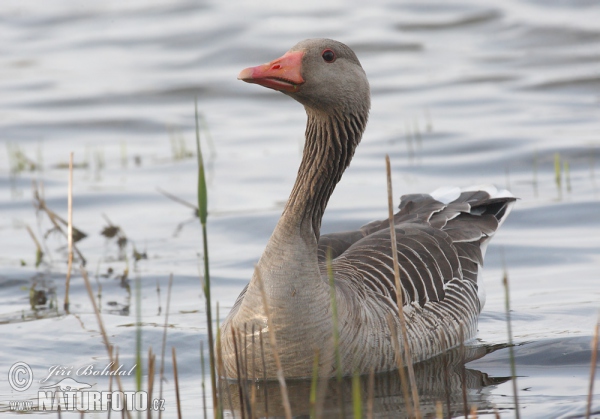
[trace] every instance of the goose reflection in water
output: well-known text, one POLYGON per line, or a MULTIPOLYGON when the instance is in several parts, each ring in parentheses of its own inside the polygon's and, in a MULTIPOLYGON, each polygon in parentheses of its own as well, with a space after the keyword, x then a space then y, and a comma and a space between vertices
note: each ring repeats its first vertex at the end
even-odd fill
MULTIPOLYGON (((443 409, 443 417, 461 416, 475 407, 480 411, 492 411, 496 408, 488 399, 487 392, 483 391, 486 387, 498 385, 510 380, 510 377, 491 377, 487 374, 478 370, 465 367, 466 363, 479 359, 491 352, 506 347, 505 345, 456 348, 433 358, 414 365, 415 379, 419 396, 420 411, 423 418, 435 418, 439 408, 443 409)), ((219 391, 226 417, 246 418, 285 417, 285 413, 280 385, 277 380, 220 380, 219 391)), ((400 377, 397 370, 383 373, 374 374, 371 382, 369 375, 360 376, 360 392, 364 418, 371 408, 372 416, 378 418, 403 418, 413 417, 405 403, 400 377)), ((343 377, 340 383, 336 378, 320 379, 317 386, 316 417, 353 417, 353 388, 352 377, 343 377)), ((312 383, 310 379, 286 380, 289 403, 294 417, 309 417, 311 412, 310 396, 312 383)), ((249 358, 244 360, 244 355, 240 354, 240 364, 248 367, 247 377, 253 377, 252 367, 259 369, 260 359, 259 354, 245 354, 249 358)))

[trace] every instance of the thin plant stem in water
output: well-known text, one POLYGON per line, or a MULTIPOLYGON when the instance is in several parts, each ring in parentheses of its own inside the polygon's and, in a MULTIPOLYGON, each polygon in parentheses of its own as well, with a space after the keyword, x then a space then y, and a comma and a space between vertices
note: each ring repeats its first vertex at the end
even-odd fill
POLYGON ((360 376, 356 371, 352 377, 352 386, 353 408, 353 415, 354 419, 362 419, 363 415, 362 414, 362 402, 361 387, 360 376))
MULTIPOLYGON (((266 371, 266 365, 264 353, 263 336, 262 331, 259 335, 260 346, 261 358, 263 370, 263 382, 266 382, 267 378, 266 371)), ((269 417, 268 410, 268 390, 266 385, 264 385, 264 397, 265 417, 267 418, 269 417)))
MULTIPOLYGON (((222 351, 221 339, 220 316, 219 304, 218 300, 216 304, 217 326, 216 344, 217 346, 217 364, 219 375, 219 377, 224 377, 224 369, 222 351)), ((219 395, 218 400, 217 413, 217 417, 222 419, 223 415, 223 400, 222 395, 219 395)), ((228 385, 224 385, 227 394, 229 406, 233 406, 231 397, 231 393, 228 385)), ((232 415, 234 419, 236 418, 234 410, 231 411, 232 415)), ((223 387, 219 386, 219 390, 223 387)))
POLYGON ((534 195, 537 199, 538 195, 538 160, 537 149, 534 150, 533 161, 533 182, 532 180, 534 191, 534 195))
POLYGON ((396 327, 391 313, 388 313, 387 320, 391 333, 391 338, 393 343, 396 361, 400 379, 403 396, 407 413, 407 417, 412 418, 413 417, 413 405, 410 396, 408 382, 400 348, 400 345, 396 327))
POLYGON ((451 389, 449 369, 450 365, 450 361, 447 353, 443 354, 444 364, 444 384, 446 400, 447 413, 449 419, 451 416, 451 389))
POLYGON ((68 201, 67 232, 68 254, 68 262, 65 287, 65 292, 64 309, 68 314, 69 310, 69 293, 73 259, 73 222, 72 218, 73 214, 72 207, 73 183, 73 152, 71 152, 69 159, 68 193, 68 201))
POLYGON ((568 193, 571 193, 571 184, 570 171, 570 167, 569 162, 565 160, 563 164, 563 168, 565 175, 565 177, 566 189, 568 193))
POLYGON ((200 143, 197 100, 195 101, 195 116, 196 138, 198 165, 198 213, 202 227, 204 270, 204 279, 203 287, 206 303, 206 312, 207 328, 209 351, 209 360, 211 376, 211 382, 214 417, 216 417, 217 398, 216 375, 214 348, 214 341, 212 331, 212 320, 211 297, 210 283, 209 262, 207 234, 207 190, 203 158, 200 143))
POLYGON ((141 392, 142 388, 142 378, 143 374, 142 359, 142 325, 141 302, 141 282, 139 276, 135 279, 136 305, 136 374, 136 390, 141 392))
POLYGON ((328 249, 326 261, 328 278, 330 287, 330 293, 333 333, 333 345, 335 362, 336 374, 339 396, 338 398, 341 417, 345 417, 345 411, 344 394, 342 388, 342 372, 341 359, 339 349, 339 333, 338 320, 337 305, 335 285, 332 261, 331 253, 331 249, 328 249))
POLYGON ((505 289, 505 308, 506 312, 507 328, 509 348, 509 352, 511 371, 515 408, 515 418, 518 419, 520 418, 519 406, 518 397, 518 390, 516 374, 516 367, 515 363, 513 346, 512 335, 511 319, 510 314, 510 300, 509 285, 508 274, 505 267, 504 269, 503 278, 503 285, 505 289))
POLYGON ((597 361, 598 345, 599 341, 600 315, 595 327, 594 332, 594 336, 592 344, 591 367, 589 389, 587 399, 586 415, 585 417, 586 419, 590 418, 593 396, 593 391, 597 361))
MULTIPOLYGON (((149 407, 151 402, 153 393, 154 386, 155 368, 155 355, 153 351, 151 346, 148 351, 148 383, 147 400, 149 407)), ((152 419, 152 409, 147 409, 147 419, 152 419)))
POLYGON ((391 171, 389 155, 385 157, 386 165, 387 188, 388 202, 388 213, 390 226, 391 248, 393 259, 398 315, 400 323, 401 329, 404 352, 412 392, 412 396, 414 407, 415 417, 419 419, 421 416, 419 404, 419 399, 410 351, 407 331, 403 308, 403 298, 400 278, 395 226, 394 224, 393 203, 392 192, 391 171))
POLYGON ((267 325, 271 348, 273 353, 273 357, 277 368, 277 377, 280 385, 283 405, 285 413, 286 419, 292 419, 292 413, 288 395, 287 386, 285 380, 281 363, 277 349, 276 339, 274 327, 271 317, 266 293, 260 272, 256 267, 256 277, 258 282, 262 297, 265 314, 267 318, 267 325))
MULTIPOLYGON (((103 342, 107 350, 108 355, 111 366, 111 372, 114 372, 117 364, 113 356, 113 346, 111 345, 104 327, 101 315, 95 300, 89 279, 87 273, 84 268, 81 268, 82 277, 83 277, 86 287, 98 324, 103 340, 103 342)), ((121 380, 119 375, 115 375, 119 391, 124 392, 121 380)), ((130 412, 125 409, 125 413, 128 419, 132 418, 131 417, 130 412)))
POLYGON ((436 419, 443 419, 443 406, 442 402, 438 400, 437 402, 436 400, 436 419))
POLYGON ((251 343, 252 347, 252 379, 255 380, 257 379, 256 369, 255 354, 255 347, 256 349, 255 342, 255 325, 253 322, 252 327, 252 339, 251 343))
POLYGON ((464 415, 465 419, 468 419, 469 410, 468 409, 468 405, 466 385, 466 375, 465 358, 464 335, 464 329, 461 323, 459 331, 459 338, 460 342, 459 346, 460 362, 460 373, 461 387, 464 415))
POLYGON ((238 350, 237 339, 235 328, 231 328, 231 332, 233 341, 235 358, 237 374, 237 381, 239 397, 241 415, 242 419, 245 419, 245 412, 244 393, 242 385, 243 378, 241 372, 240 362, 238 350))
POLYGON ((180 419, 182 418, 181 407, 179 387, 178 376, 178 372, 176 356, 176 351, 175 347, 172 347, 172 353, 173 369, 175 389, 176 397, 176 401, 178 417, 180 419))
POLYGON ((562 197, 562 173, 560 159, 560 154, 555 152, 554 157, 554 163, 555 181, 557 189, 559 196, 559 201, 562 197))
POLYGON ((201 386, 202 390, 203 410, 203 419, 207 419, 206 399, 205 378, 205 363, 203 343, 204 343, 201 339, 200 343, 200 347, 201 369, 201 373, 202 377, 201 386))
POLYGON ((374 369, 372 368, 369 373, 368 377, 367 392, 367 404, 366 419, 373 419, 374 396, 374 369))
POLYGON ((310 419, 316 419, 316 402, 317 392, 319 373, 319 350, 315 348, 315 353, 313 363, 313 368, 311 386, 309 403, 310 401, 310 419))
MULTIPOLYGON (((166 339, 168 327, 168 321, 170 305, 172 284, 173 282, 173 274, 171 274, 169 279, 169 283, 167 293, 167 300, 165 316, 165 320, 163 334, 161 354, 160 377, 159 394, 159 398, 162 399, 163 397, 164 368, 165 361, 166 339)), ((162 410, 159 410, 159 419, 163 418, 162 417, 162 410)))
POLYGON ((331 253, 331 249, 329 247, 327 254, 327 270, 330 289, 330 300, 332 313, 333 335, 334 354, 336 366, 336 376, 338 381, 342 381, 342 375, 341 360, 339 350, 339 331, 338 324, 337 303, 333 270, 331 253))
POLYGON ((25 225, 26 228, 36 247, 36 258, 35 267, 37 268, 41 264, 44 253, 42 249, 42 247, 40 243, 29 225, 25 225))

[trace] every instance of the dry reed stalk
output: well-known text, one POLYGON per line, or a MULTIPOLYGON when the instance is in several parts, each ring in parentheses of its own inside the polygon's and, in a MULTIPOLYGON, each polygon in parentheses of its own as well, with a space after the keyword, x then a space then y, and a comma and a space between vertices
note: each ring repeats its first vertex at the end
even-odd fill
POLYGON ((254 412, 256 412, 256 386, 254 385, 251 386, 252 392, 251 390, 250 405, 250 409, 251 415, 250 419, 254 419, 255 417, 254 412))
MULTIPOLYGON (((109 385, 108 390, 111 394, 113 390, 113 378, 112 374, 109 378, 109 385)), ((107 415, 107 419, 109 419, 111 418, 111 414, 112 410, 110 409, 108 409, 107 415)))
MULTIPOLYGON (((165 321, 163 334, 161 354, 160 377, 159 394, 159 398, 163 400, 163 393, 164 371, 164 367, 166 344, 166 338, 168 327, 168 321, 170 305, 172 284, 173 280, 173 274, 170 274, 168 289, 167 294, 167 300, 165 316, 165 321)), ((159 419, 163 418, 162 417, 162 410, 159 410, 159 419)))
MULTIPOLYGON (((147 400, 148 406, 151 406, 154 387, 155 363, 155 355, 152 350, 152 347, 150 347, 148 353, 148 385, 147 400)), ((152 415, 152 409, 149 408, 147 411, 147 419, 151 419, 152 415)))
POLYGON ((446 352, 443 356, 444 358, 444 382, 446 401, 447 410, 447 414, 449 419, 451 418, 451 391, 450 382, 449 367, 450 361, 446 352))
MULTIPOLYGON (((225 377, 224 368, 223 358, 222 351, 221 332, 220 323, 220 311, 219 302, 216 303, 217 323, 216 347, 217 351, 217 365, 219 377, 225 377)), ((222 395, 219 394, 218 401, 217 412, 215 416, 219 417, 219 418, 223 416, 223 400, 222 395)), ((227 394, 229 406, 233 406, 232 402, 231 393, 228 385, 226 382, 224 386, 227 394)), ((235 419, 235 414, 232 410, 233 419, 235 419)), ((219 386, 219 391, 221 390, 221 386, 219 386)))
MULTIPOLYGON (((113 357, 113 347, 110 343, 105 329, 103 323, 100 312, 96 304, 90 282, 87 273, 82 266, 81 271, 86 287, 99 327, 103 340, 105 346, 107 350, 108 356, 111 363, 111 371, 114 371, 117 365, 113 357)), ((119 391, 124 392, 122 384, 119 375, 115 375, 119 391)), ((125 410, 125 415, 126 413, 128 419, 132 419, 129 411, 125 410)))
POLYGON ((36 247, 36 265, 34 266, 38 267, 40 264, 42 260, 44 252, 43 253, 42 247, 40 243, 37 239, 30 226, 26 224, 26 228, 34 243, 36 247))
POLYGON ((354 373, 352 377, 352 393, 353 415, 353 419, 362 419, 363 415, 362 406, 362 401, 361 388, 360 377, 358 373, 354 373))
POLYGON ((435 405, 436 415, 436 419, 443 419, 443 406, 442 402, 438 400, 435 405))
POLYGON ((464 333, 463 328, 461 323, 459 331, 459 341, 460 339, 459 347, 459 351, 461 362, 460 361, 461 368, 460 366, 461 376, 461 386, 463 403, 464 415, 465 419, 468 419, 468 407, 466 385, 466 377, 465 358, 464 341, 463 343, 464 337, 464 333))
POLYGON ((244 372, 244 377, 247 381, 248 375, 248 368, 247 349, 247 325, 248 324, 244 323, 244 369, 243 374, 244 372))
POLYGON ((255 325, 253 322, 252 327, 252 343, 251 341, 252 347, 252 379, 255 380, 257 379, 255 359, 255 325))
MULTIPOLYGON (((32 182, 34 187, 33 194, 34 203, 37 211, 43 211, 47 215, 55 230, 63 234, 66 239, 69 235, 62 229, 61 225, 68 226, 68 222, 47 207, 45 200, 38 189, 36 181, 32 182)), ((87 236, 87 235, 72 225, 72 232, 71 236, 73 239, 73 243, 72 248, 79 258, 84 267, 86 264, 86 259, 74 243, 78 241, 87 236)))
POLYGON ((591 367, 589 388, 587 400, 586 415, 586 419, 590 418, 593 396, 593 389, 595 377, 595 373, 597 361, 598 343, 599 337, 600 317, 595 326, 594 333, 594 337, 592 343, 591 367))
POLYGON ((311 419, 316 419, 316 403, 317 391, 319 372, 319 348, 315 349, 315 354, 313 360, 313 372, 311 381, 311 385, 309 401, 310 405, 309 410, 309 415, 311 419))
POLYGON ((394 345, 394 349, 403 395, 407 413, 407 417, 411 418, 415 416, 413 416, 413 405, 410 397, 407 378, 405 373, 403 361, 400 349, 400 345, 398 339, 397 330, 391 313, 389 313, 387 317, 388 326, 390 327, 392 341, 394 345))
POLYGON ((207 418, 206 399, 205 378, 204 380, 205 374, 205 365, 203 347, 203 342, 201 339, 200 343, 200 347, 201 369, 202 378, 201 385, 202 392, 203 408, 203 418, 205 419, 207 418))
POLYGON ((244 393, 242 385, 242 379, 240 362, 238 354, 238 349, 236 331, 232 327, 231 332, 233 340, 235 358, 236 364, 237 380, 239 397, 241 414, 243 419, 245 419, 245 412, 244 393))
POLYGON ((369 373, 368 379, 367 402, 367 410, 366 415, 367 419, 373 419, 374 397, 374 369, 372 368, 369 373))
MULTIPOLYGON (((117 365, 119 365, 119 351, 117 346, 115 349, 115 354, 114 358, 116 366, 117 365)), ((127 401, 125 398, 124 403, 124 410, 128 410, 127 407, 127 401)), ((110 412, 112 409, 109 407, 112 406, 112 401, 109 401, 108 404, 109 408, 108 411, 110 412)), ((111 370, 113 369, 115 368, 111 368, 111 370)))
POLYGON ((72 203, 73 181, 73 152, 71 152, 69 159, 68 193, 68 215, 67 232, 68 254, 68 263, 66 276, 65 291, 64 309, 68 314, 69 310, 69 292, 73 258, 73 240, 72 203))
POLYGON ((470 411, 470 419, 477 419, 478 415, 477 414, 477 410, 478 410, 476 405, 472 405, 470 411))
POLYGON ((333 331, 333 348, 334 352, 336 376, 338 385, 338 393, 339 395, 338 400, 340 417, 345 417, 345 405, 344 394, 342 386, 342 374, 341 359, 339 349, 339 329, 337 307, 337 302, 331 253, 331 249, 328 249, 327 253, 326 262, 327 271, 330 288, 330 298, 331 312, 333 331))
POLYGON ((287 388, 279 355, 277 350, 276 339, 274 328, 270 314, 267 297, 261 275, 259 270, 255 268, 257 279, 261 293, 266 317, 267 317, 267 324, 269 335, 270 343, 277 369, 277 376, 281 390, 286 419, 292 419, 292 415, 287 388))
MULTIPOLYGON (((317 392, 316 404, 315 413, 316 418, 320 418, 323 417, 323 407, 327 394, 329 387, 328 383, 330 379, 330 373, 335 361, 333 356, 326 357, 325 356, 319 371, 320 378, 317 387, 323 389, 323 391, 317 392)), ((334 353, 333 345, 329 348, 325 348, 324 352, 332 354, 334 353)), ((340 414, 345 413, 340 410, 340 414)), ((331 340, 329 341, 333 344, 331 340)), ((339 380, 338 383, 339 386, 339 380)))
POLYGON ((391 171, 389 155, 386 155, 386 170, 389 220, 390 226, 390 232, 394 271, 396 290, 396 295, 398 310, 398 316, 400 321, 404 353, 408 370, 408 374, 412 392, 412 396, 414 407, 414 414, 417 419, 421 418, 418 390, 416 385, 416 381, 414 373, 408 340, 408 336, 403 309, 403 298, 400 277, 397 249, 396 234, 394 222, 391 171))
POLYGON ((181 407, 180 398, 179 386, 178 377, 178 372, 176 356, 176 351, 175 347, 172 347, 172 351, 173 369, 175 387, 176 397, 177 411, 179 419, 182 419, 181 407))
MULTIPOLYGON (((262 330, 259 335, 260 345, 261 356, 263 371, 263 381, 265 382, 267 381, 266 370, 266 364, 264 354, 263 337, 262 330)), ((265 412, 265 416, 267 419, 269 418, 268 409, 268 392, 267 387, 268 386, 264 385, 264 396, 265 412)))
POLYGON ((519 405, 518 396, 518 390, 516 374, 516 367, 515 363, 513 347, 512 332, 510 312, 510 301, 509 284, 508 275, 505 267, 504 266, 503 283, 505 290, 505 304, 507 324, 507 329, 509 344, 509 353, 511 370, 513 393, 514 393, 515 411, 515 415, 516 419, 520 419, 519 405))

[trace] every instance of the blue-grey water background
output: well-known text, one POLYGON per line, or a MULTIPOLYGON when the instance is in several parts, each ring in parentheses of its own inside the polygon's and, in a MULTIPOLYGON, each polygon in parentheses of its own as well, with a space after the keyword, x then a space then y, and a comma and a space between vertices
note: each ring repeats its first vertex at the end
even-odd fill
MULTIPOLYGON (((167 341, 165 396, 168 417, 176 416, 170 349, 176 346, 184 417, 198 417, 202 406, 199 346, 206 333, 198 254, 202 253, 200 225, 189 208, 166 198, 159 189, 195 203, 197 172, 194 133, 194 101, 197 97, 209 185, 209 236, 213 297, 223 319, 246 282, 279 216, 294 179, 302 150, 305 115, 300 106, 282 94, 235 80, 240 69, 277 58, 298 41, 311 37, 328 37, 344 41, 356 51, 373 88, 369 127, 350 167, 332 197, 323 224, 324 232, 353 228, 386 215, 384 154, 391 156, 395 195, 431 191, 440 186, 491 183, 510 189, 521 200, 488 249, 484 273, 488 299, 480 319, 478 340, 486 345, 507 342, 502 274, 505 265, 510 282, 514 340, 518 343, 518 384, 523 417, 580 417, 584 412, 589 380, 590 343, 600 304, 600 6, 596 1, 509 0, 492 4, 473 1, 376 1, 367 6, 361 1, 250 2, 140 0, 103 2, 8 0, 0 5, 0 372, 0 412, 8 411, 10 401, 33 399, 50 367, 58 365, 74 370, 92 364, 100 370, 109 362, 76 260, 71 286, 71 315, 63 314, 66 241, 32 205, 33 180, 42 185, 47 206, 66 219, 69 152, 74 152, 73 224, 89 236, 76 245, 85 257, 109 336, 126 368, 135 364, 135 282, 141 283, 144 361, 149 347, 160 354, 169 274, 174 275, 167 341), (13 391, 5 378, 12 364, 21 361, 31 365, 35 383, 24 393, 13 391), (116 242, 100 235, 108 219, 127 235, 126 259, 120 258, 116 242), (45 250, 43 264, 35 268, 35 245, 25 226, 29 226, 45 250), (31 287, 45 292, 49 301, 33 310, 30 303, 31 287), (37 168, 31 171, 16 157, 20 152, 37 168), (133 247, 148 258, 134 262, 133 247), (557 184, 555 166, 557 158, 563 171, 557 184), (128 281, 119 280, 127 268, 128 281)), ((506 417, 513 417, 511 381, 484 389, 490 417, 494 406, 506 417)), ((510 376, 506 349, 474 362, 473 367, 492 376, 510 376)), ((72 376, 106 390, 106 377, 72 376)), ((595 412, 600 410, 600 384, 596 382, 595 412)))

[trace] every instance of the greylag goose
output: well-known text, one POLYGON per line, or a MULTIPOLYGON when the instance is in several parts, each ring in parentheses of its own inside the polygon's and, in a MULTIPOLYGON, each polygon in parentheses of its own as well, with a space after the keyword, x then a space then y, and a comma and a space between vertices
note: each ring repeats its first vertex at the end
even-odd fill
POLYGON ((508 214, 515 198, 506 191, 499 192, 492 187, 481 190, 464 191, 449 189, 431 194, 403 195, 394 220, 403 299, 397 302, 391 248, 389 220, 371 222, 354 231, 320 235, 322 217, 329 199, 350 161, 366 127, 370 106, 370 90, 366 75, 354 52, 346 45, 330 39, 309 39, 299 43, 281 57, 269 63, 243 70, 238 79, 280 91, 301 103, 307 112, 306 140, 298 174, 285 208, 248 285, 241 293, 222 325, 221 350, 225 377, 237 378, 242 355, 256 357, 252 370, 243 375, 249 378, 276 378, 277 370, 268 334, 268 323, 262 297, 261 283, 266 293, 277 352, 286 378, 311 377, 316 350, 320 352, 319 362, 333 376, 338 364, 344 375, 392 370, 397 366, 388 318, 391 314, 398 331, 394 336, 401 336, 397 304, 401 304, 406 321, 408 341, 399 338, 399 345, 408 345, 414 362, 425 360, 460 344, 460 336, 467 340, 476 334, 477 319, 484 303, 481 281, 478 274, 488 242, 508 214), (334 362, 332 301, 326 259, 327 254, 331 256, 339 335, 339 362, 334 362))

